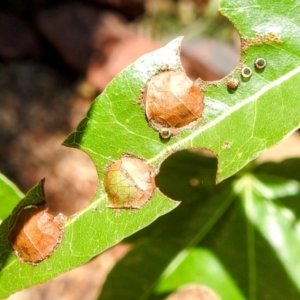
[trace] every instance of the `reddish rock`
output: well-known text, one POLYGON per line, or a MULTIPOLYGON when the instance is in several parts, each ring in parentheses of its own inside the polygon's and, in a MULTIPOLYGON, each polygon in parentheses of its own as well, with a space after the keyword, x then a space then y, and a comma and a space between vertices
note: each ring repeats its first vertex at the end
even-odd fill
POLYGON ((106 60, 100 59, 97 52, 95 51, 91 59, 89 66, 87 70, 87 80, 100 91, 103 91, 107 85, 120 71, 133 62, 141 56, 146 53, 151 52, 161 47, 162 46, 158 43, 143 37, 137 36, 124 39, 111 45, 110 49, 106 49, 106 53, 110 53, 106 60))
POLYGON ((184 286, 177 291, 169 295, 166 299, 167 300, 220 300, 220 297, 210 288, 206 286, 202 285, 186 285, 188 286, 184 286))

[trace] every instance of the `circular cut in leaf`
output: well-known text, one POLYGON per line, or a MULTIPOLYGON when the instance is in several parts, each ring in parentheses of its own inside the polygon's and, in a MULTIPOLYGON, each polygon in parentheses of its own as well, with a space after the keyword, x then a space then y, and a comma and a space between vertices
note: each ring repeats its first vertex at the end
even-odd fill
POLYGON ((142 160, 135 157, 125 156, 109 166, 104 181, 106 191, 108 195, 109 207, 114 208, 129 208, 138 209, 142 207, 151 197, 155 188, 154 173, 153 169, 142 160))
POLYGON ((21 209, 18 214, 9 232, 8 239, 16 254, 21 261, 27 263, 35 265, 41 262, 50 256, 60 243, 63 235, 63 218, 61 214, 54 218, 50 213, 48 213, 44 206, 29 206, 21 209))
POLYGON ((200 118, 204 108, 203 93, 186 75, 184 71, 166 71, 152 77, 148 84, 144 99, 144 103, 147 117, 152 127, 160 132, 161 137, 166 138, 162 133, 167 127, 172 135, 177 133, 178 129, 186 126, 200 118))

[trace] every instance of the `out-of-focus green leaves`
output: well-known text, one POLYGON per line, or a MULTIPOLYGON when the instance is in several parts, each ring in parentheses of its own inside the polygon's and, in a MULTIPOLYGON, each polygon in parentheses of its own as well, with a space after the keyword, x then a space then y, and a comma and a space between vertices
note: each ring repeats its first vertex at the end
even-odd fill
POLYGON ((183 250, 172 262, 162 275, 160 282, 156 288, 155 293, 159 294, 168 293, 171 291, 175 290, 182 286, 196 283, 200 285, 205 285, 221 296, 221 299, 229 299, 242 300, 246 299, 233 279, 228 271, 224 267, 219 259, 214 254, 214 253, 204 248, 198 247, 183 250))
POLYGON ((169 195, 182 197, 184 201, 177 209, 125 241, 133 243, 133 249, 120 261, 109 275, 99 299, 104 300, 113 299, 125 295, 122 299, 164 299, 166 295, 185 285, 194 283, 207 286, 223 299, 296 299, 300 297, 299 275, 300 270, 298 255, 300 247, 299 217, 300 185, 296 179, 299 174, 293 172, 300 168, 300 159, 293 160, 293 167, 288 173, 289 160, 276 164, 267 163, 257 167, 253 165, 249 167, 247 172, 243 171, 216 186, 211 185, 211 179, 216 168, 215 159, 199 157, 196 153, 181 152, 174 155, 163 164, 161 173, 157 180, 161 189, 169 195), (286 170, 282 177, 280 170, 286 170), (297 205, 292 207, 291 202, 297 205), (185 190, 185 196, 181 195, 185 190))
POLYGON ((23 197, 23 195, 21 191, 17 188, 17 186, 8 179, 2 174, 0 172, 0 223, 11 213, 13 209, 17 204, 23 197))

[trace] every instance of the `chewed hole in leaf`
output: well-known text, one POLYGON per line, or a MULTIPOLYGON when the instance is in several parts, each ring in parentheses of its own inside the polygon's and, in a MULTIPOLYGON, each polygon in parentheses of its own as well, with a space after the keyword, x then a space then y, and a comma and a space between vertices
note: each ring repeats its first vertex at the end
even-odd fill
POLYGON ((108 198, 108 206, 112 208, 138 209, 145 205, 151 197, 155 188, 154 175, 154 170, 145 162, 137 157, 129 156, 124 156, 112 164, 107 168, 104 183, 108 198))
POLYGON ((145 91, 143 102, 144 102, 146 115, 150 125, 155 129, 159 131, 162 138, 166 138, 162 133, 162 129, 169 129, 170 135, 175 135, 177 130, 201 118, 204 107, 203 93, 195 83, 187 77, 184 71, 166 71, 153 76, 148 83, 146 93, 145 91))
POLYGON ((51 212, 55 215, 59 213, 70 216, 86 208, 89 204, 90 200, 95 193, 98 179, 97 173, 95 166, 90 157, 82 151, 65 147, 57 147, 57 144, 51 145, 47 143, 46 148, 48 152, 43 148, 40 152, 48 159, 49 175, 47 175, 44 187, 45 195, 50 213, 51 212))
POLYGON ((214 186, 216 181, 217 159, 213 153, 206 150, 195 151, 183 150, 185 151, 176 152, 165 160, 161 165, 159 173, 155 178, 156 184, 162 193, 171 198, 177 200, 185 200, 185 198, 189 199, 190 193, 194 193, 199 194, 199 199, 201 199, 201 190, 207 188, 214 186))
MULTIPOLYGON (((191 40, 189 40, 190 32, 183 34, 185 38, 183 41, 181 53, 181 62, 188 76, 193 80, 200 78, 206 81, 211 81, 220 80, 229 74, 239 65, 241 44, 239 33, 233 25, 227 18, 221 15, 217 18, 216 23, 209 23, 209 27, 205 31, 210 34, 209 39, 203 35, 197 38, 195 37, 191 40)), ((199 22, 199 28, 203 26, 203 22, 200 17, 199 22)))
POLYGON ((34 265, 40 263, 50 256, 58 246, 62 238, 64 230, 63 225, 65 218, 61 213, 56 217, 50 214, 45 206, 30 206, 20 209, 8 235, 8 239, 18 258, 23 262, 34 265))

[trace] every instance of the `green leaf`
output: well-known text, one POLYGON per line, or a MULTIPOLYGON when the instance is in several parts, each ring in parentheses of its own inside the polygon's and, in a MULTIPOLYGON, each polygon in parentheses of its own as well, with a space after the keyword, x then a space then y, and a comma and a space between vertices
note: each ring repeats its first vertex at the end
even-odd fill
MULTIPOLYGON (((199 86, 205 86, 205 107, 202 118, 194 127, 185 129, 177 136, 167 141, 161 141, 157 133, 148 124, 140 101, 141 93, 152 76, 166 68, 177 70, 181 68, 179 58, 180 38, 175 40, 165 47, 142 57, 119 74, 93 104, 86 118, 81 122, 76 131, 67 138, 65 145, 83 150, 89 155, 95 164, 99 178, 97 191, 90 205, 84 210, 69 218, 65 225, 65 233, 61 244, 51 257, 37 266, 24 265, 17 259, 7 245, 8 225, 12 223, 16 212, 2 223, 0 229, 0 252, 6 257, 1 262, 0 285, 0 297, 4 297, 22 288, 45 281, 59 274, 86 262, 96 255, 149 224, 159 217, 174 209, 179 203, 170 200, 157 189, 149 202, 139 210, 123 210, 119 212, 107 207, 107 198, 103 183, 106 168, 113 162, 128 154, 141 158, 158 173, 160 165, 171 153, 188 148, 207 148, 218 156, 217 182, 219 182, 235 173, 266 149, 274 144, 299 127, 299 96, 296 89, 300 76, 298 41, 300 33, 298 17, 300 13, 300 8, 295 1, 285 1, 270 3, 266 1, 251 0, 229 1, 222 1, 221 12, 234 22, 243 39, 242 63, 252 69, 253 74, 249 80, 241 80, 239 87, 233 92, 228 90, 225 85, 226 78, 222 82, 205 85, 199 80, 199 86), (258 56, 267 60, 267 66, 263 72, 256 71, 252 64, 258 56), (14 278, 13 286, 10 279, 14 278)), ((39 184, 20 205, 36 197, 35 201, 44 201, 39 184)), ((221 203, 217 201, 208 210, 215 209, 217 215, 230 203, 224 198, 221 203)), ((240 78, 240 67, 231 74, 240 78)), ((243 215, 242 207, 235 208, 243 215)), ((245 221, 245 217, 240 217, 239 221, 245 221)), ((248 284, 241 282, 243 288, 248 284)), ((207 230, 204 226, 202 235, 207 230)))
MULTIPOLYGON (((124 150, 139 157, 146 159, 148 163, 157 168, 168 155, 175 151, 196 147, 209 149, 218 156, 219 164, 217 181, 221 181, 235 173, 266 149, 272 146, 299 127, 299 96, 294 87, 300 79, 299 53, 297 41, 300 37, 298 19, 300 8, 292 1, 284 1, 270 5, 265 1, 222 1, 221 12, 233 21, 243 40, 243 46, 248 48, 241 54, 241 64, 250 67, 253 73, 249 81, 242 80, 236 91, 228 91, 225 84, 226 79, 218 83, 209 84, 205 91, 205 107, 201 121, 192 128, 185 129, 180 135, 165 142, 160 141, 158 134, 147 124, 138 100, 148 80, 167 64, 170 69, 179 69, 179 56, 170 64, 170 54, 161 55, 160 52, 154 52, 148 64, 145 55, 140 61, 144 62, 143 66, 137 63, 128 68, 117 77, 133 78, 120 84, 117 80, 113 81, 106 90, 94 103, 86 119, 81 123, 76 132, 67 139, 66 145, 82 149, 90 155, 95 163, 100 177, 104 176, 103 168, 112 161, 118 159, 124 154, 124 150), (267 67, 262 71, 257 71, 253 65, 258 56, 267 60, 267 67), (277 11, 282 13, 277 18, 277 11)), ((240 77, 240 66, 230 76, 240 77)), ((174 55, 176 49, 169 52, 174 55)))
POLYGON ((21 191, 17 188, 17 186, 8 179, 2 174, 0 172, 0 223, 11 213, 13 209, 17 204, 23 197, 23 195, 21 191))
POLYGON ((214 253, 204 248, 196 247, 181 252, 163 274, 159 284, 156 289, 156 293, 161 294, 170 292, 186 284, 197 283, 201 285, 209 286, 213 290, 217 292, 224 299, 229 299, 242 300, 246 299, 233 279, 230 274, 222 264, 222 263, 214 253), (218 279, 216 281, 216 275, 218 279))
MULTIPOLYGON (((171 177, 173 195, 180 195, 185 191, 184 201, 178 208, 151 225, 126 240, 134 245, 132 250, 118 263, 108 276, 99 299, 165 299, 166 295, 186 284, 198 284, 208 286, 224 300, 237 299, 298 299, 300 295, 298 254, 300 249, 299 214, 300 184, 295 179, 298 174, 293 175, 293 169, 289 169, 290 161, 285 161, 279 164, 264 164, 255 169, 240 173, 216 186, 210 184, 215 164, 214 160, 202 158, 195 154, 186 152, 181 152, 174 155, 163 164, 159 180, 160 187, 166 193, 170 191, 171 185, 165 178, 171 177), (200 185, 194 186, 195 179, 199 181, 200 185), (285 174, 281 178, 281 170, 286 170, 285 174)), ((294 159, 293 168, 299 170, 300 159, 294 159)))
MULTIPOLYGON (((90 205, 84 210, 70 217, 64 225, 65 229, 64 235, 61 243, 54 253, 47 259, 37 266, 27 265, 18 260, 7 241, 7 235, 19 209, 29 204, 44 203, 44 199, 42 182, 32 189, 18 205, 10 216, 0 225, 0 297, 5 297, 16 291, 26 287, 46 281, 55 276, 87 262, 93 257, 119 242, 126 237, 148 225, 162 215, 177 207, 179 203, 168 199, 157 190, 151 199, 141 210, 115 210, 108 207, 107 197, 102 181, 105 169, 113 160, 128 152, 144 158, 149 148, 147 145, 150 139, 142 137, 144 128, 148 127, 142 114, 138 101, 141 85, 140 77, 147 78, 155 73, 156 68, 164 63, 174 68, 178 67, 179 61, 179 56, 171 53, 178 51, 181 39, 177 39, 165 47, 151 54, 144 56, 117 76, 93 104, 86 119, 79 125, 78 130, 65 143, 71 145, 71 141, 76 138, 81 140, 80 148, 89 153, 95 164, 100 178, 96 193, 90 205), (126 131, 125 142, 121 140, 122 132, 128 122, 132 126, 131 121, 136 121, 135 128, 141 126, 139 136, 134 133, 130 134, 126 131), (115 108, 120 114, 110 114, 110 107, 115 108), (136 112, 140 112, 140 117, 135 119, 136 112), (98 124, 95 129, 91 124, 98 124)), ((164 148, 163 143, 157 139, 157 135, 153 131, 152 135, 156 138, 156 147, 164 148)))

